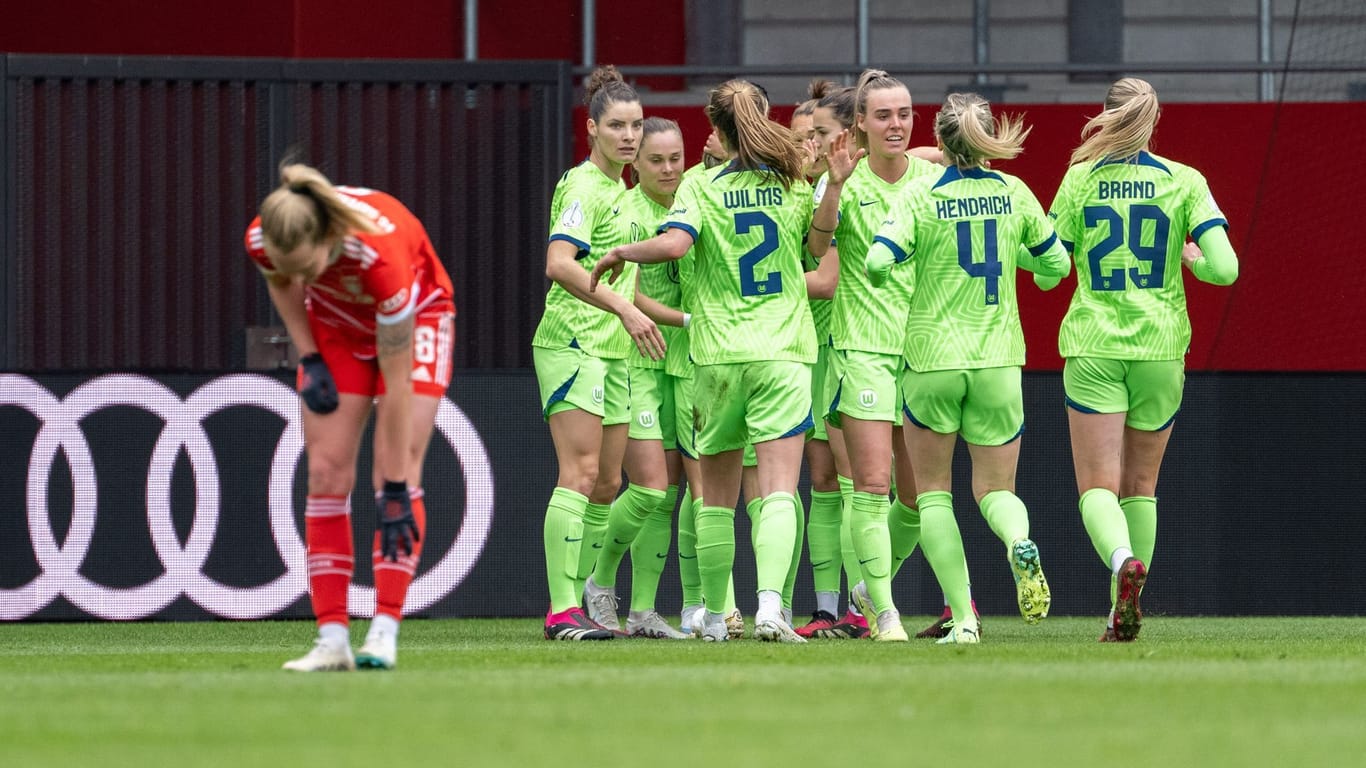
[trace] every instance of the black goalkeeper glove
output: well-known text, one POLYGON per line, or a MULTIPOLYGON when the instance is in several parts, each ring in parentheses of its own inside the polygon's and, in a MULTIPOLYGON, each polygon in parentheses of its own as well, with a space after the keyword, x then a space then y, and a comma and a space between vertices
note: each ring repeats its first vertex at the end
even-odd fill
POLYGON ((315 413, 324 414, 333 412, 338 406, 338 395, 335 383, 325 362, 320 354, 315 352, 301 358, 299 364, 301 375, 300 395, 308 408, 315 413))
POLYGON ((411 509, 411 505, 406 483, 402 481, 385 481, 382 492, 377 500, 378 508, 378 523, 381 536, 381 550, 384 560, 397 561, 400 546, 404 555, 412 555, 413 545, 420 540, 420 535, 411 509))

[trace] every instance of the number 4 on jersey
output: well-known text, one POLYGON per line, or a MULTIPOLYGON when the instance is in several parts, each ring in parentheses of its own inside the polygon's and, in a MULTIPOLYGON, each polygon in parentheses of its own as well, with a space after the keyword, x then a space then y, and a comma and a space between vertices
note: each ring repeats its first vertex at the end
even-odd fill
POLYGON ((996 219, 986 219, 981 222, 983 226, 984 259, 980 262, 975 260, 972 245, 972 221, 968 220, 958 221, 956 227, 959 266, 971 277, 985 279, 985 305, 997 305, 999 301, 999 280, 1002 274, 1002 265, 998 258, 997 223, 996 219))

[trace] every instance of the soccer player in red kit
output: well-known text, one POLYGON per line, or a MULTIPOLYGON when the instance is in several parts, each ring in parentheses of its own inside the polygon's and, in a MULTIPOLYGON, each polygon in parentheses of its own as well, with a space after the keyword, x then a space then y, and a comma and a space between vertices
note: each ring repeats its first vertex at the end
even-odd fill
POLYGON ((298 389, 306 407, 302 412, 308 471, 306 534, 310 595, 320 631, 312 651, 283 665, 295 671, 349 670, 359 666, 386 669, 396 664, 397 638, 404 599, 419 560, 426 516, 421 485, 422 466, 440 400, 450 382, 455 310, 451 282, 419 220, 395 198, 375 190, 333 186, 319 171, 304 164, 283 165, 280 186, 266 198, 246 234, 246 249, 267 280, 270 295, 299 354, 298 389), (363 645, 353 658, 349 640, 347 594, 354 568, 350 507, 360 441, 373 404, 375 411, 373 478, 379 517, 372 556, 377 604, 375 618, 363 645))

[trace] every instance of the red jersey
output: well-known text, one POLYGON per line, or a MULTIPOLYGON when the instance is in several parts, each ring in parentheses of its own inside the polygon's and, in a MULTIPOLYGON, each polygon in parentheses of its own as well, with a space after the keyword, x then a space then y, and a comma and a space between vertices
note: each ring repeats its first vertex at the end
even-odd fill
MULTIPOLYGON (((344 202, 376 224, 378 233, 356 233, 346 236, 338 256, 315 281, 306 286, 306 305, 311 320, 336 328, 357 347, 356 352, 373 354, 376 322, 384 324, 398 322, 411 315, 427 311, 454 312, 452 284, 420 221, 394 197, 376 190, 350 187, 337 187, 344 202)), ((274 266, 265 253, 259 215, 251 223, 244 238, 248 254, 266 274, 274 273, 274 266)))

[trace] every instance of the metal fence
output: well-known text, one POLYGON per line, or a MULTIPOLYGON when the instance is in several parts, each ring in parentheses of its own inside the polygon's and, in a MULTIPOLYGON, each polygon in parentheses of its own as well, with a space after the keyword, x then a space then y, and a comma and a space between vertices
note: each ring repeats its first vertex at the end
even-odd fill
POLYGON ((37 371, 120 369, 216 371, 245 366, 247 328, 275 323, 264 285, 243 253, 242 236, 261 198, 276 184, 276 164, 290 151, 337 181, 387 190, 405 202, 423 221, 455 282, 459 320, 483 329, 456 344, 456 365, 481 368, 529 367, 529 340, 543 300, 544 281, 507 278, 542 273, 546 213, 555 180, 567 165, 572 86, 567 63, 363 62, 33 56, 0 56, 0 328, 0 369, 37 371))

